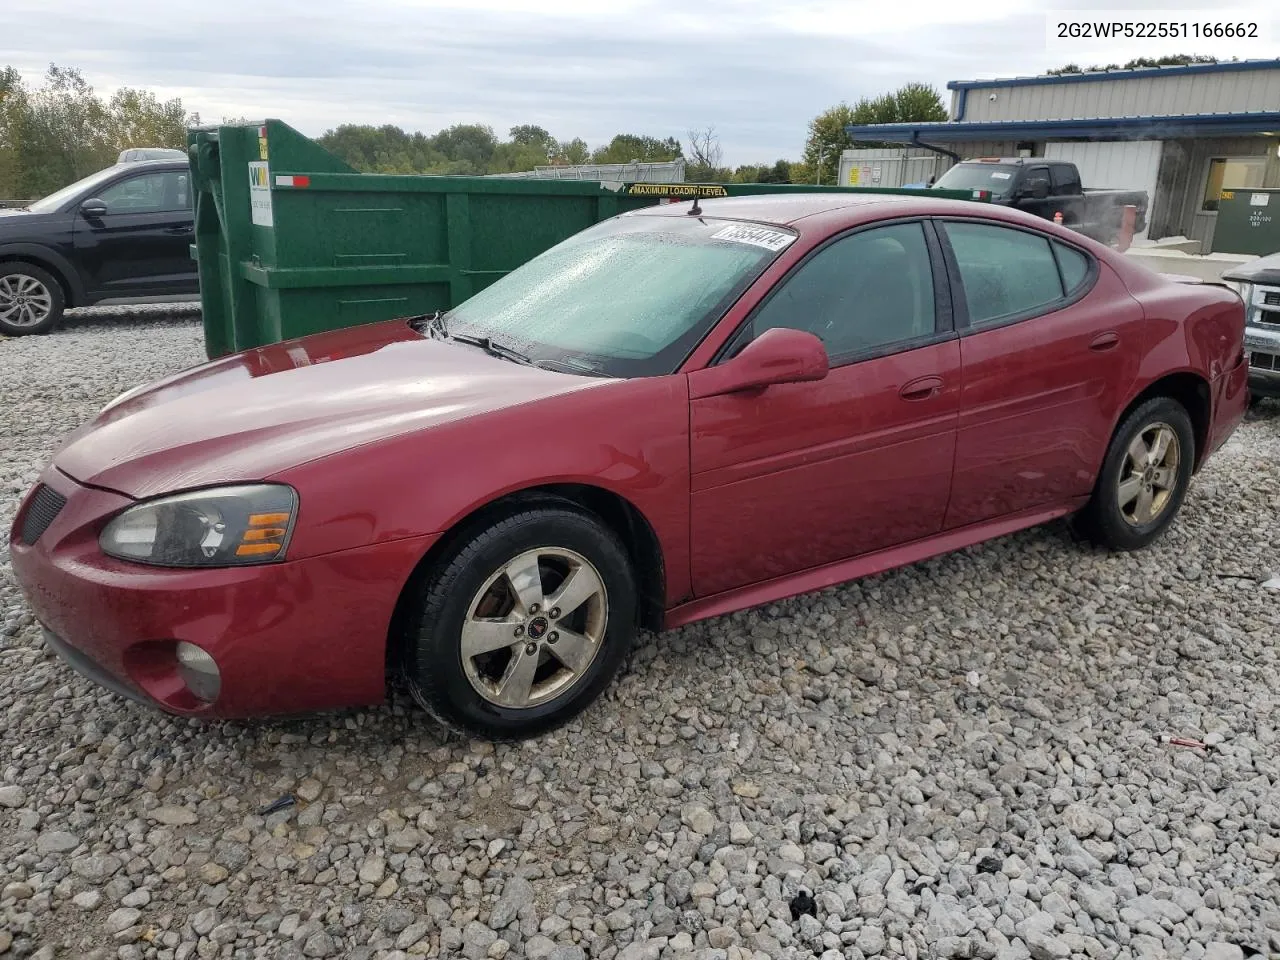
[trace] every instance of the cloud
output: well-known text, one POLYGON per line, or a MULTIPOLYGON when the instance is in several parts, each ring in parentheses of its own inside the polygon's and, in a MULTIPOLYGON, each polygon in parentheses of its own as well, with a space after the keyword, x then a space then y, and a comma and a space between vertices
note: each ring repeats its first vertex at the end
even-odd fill
MULTIPOLYGON (((694 4, 672 0, 562 0, 552 5, 513 0, 365 0, 361 4, 295 0, 228 0, 213 4, 184 0, 133 0, 125 5, 83 0, 6 0, 5 58, 34 79, 51 61, 78 68, 102 91, 121 85, 147 87, 162 97, 178 96, 207 121, 227 116, 277 117, 314 136, 342 122, 392 123, 429 132, 455 122, 488 122, 501 134, 514 123, 537 122, 562 138, 579 136, 596 145, 623 131, 684 138, 689 128, 715 125, 731 163, 799 156, 809 118, 836 102, 880 94, 912 80, 943 86, 948 79, 1033 73, 1064 61, 1060 51, 1046 52, 1043 8, 1028 0, 998 4, 919 2, 908 5, 879 2, 708 0, 694 4)), ((1150 51, 1081 48, 1078 60, 1121 60, 1150 51)))

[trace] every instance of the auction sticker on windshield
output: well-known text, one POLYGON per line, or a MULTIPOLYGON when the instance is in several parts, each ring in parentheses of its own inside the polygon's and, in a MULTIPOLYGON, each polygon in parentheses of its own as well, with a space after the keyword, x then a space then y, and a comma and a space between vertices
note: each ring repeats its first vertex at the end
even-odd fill
POLYGON ((740 224, 736 224, 724 228, 713 234, 710 239, 715 239, 756 245, 775 252, 783 250, 795 239, 793 235, 761 227, 756 227, 740 224))

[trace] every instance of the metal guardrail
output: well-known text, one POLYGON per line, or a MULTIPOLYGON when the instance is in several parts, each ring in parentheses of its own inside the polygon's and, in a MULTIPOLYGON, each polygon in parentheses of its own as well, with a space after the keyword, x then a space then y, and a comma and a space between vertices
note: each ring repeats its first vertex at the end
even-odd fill
POLYGON ((8 209, 25 207, 36 201, 33 200, 12 200, 0 199, 0 209, 8 209))

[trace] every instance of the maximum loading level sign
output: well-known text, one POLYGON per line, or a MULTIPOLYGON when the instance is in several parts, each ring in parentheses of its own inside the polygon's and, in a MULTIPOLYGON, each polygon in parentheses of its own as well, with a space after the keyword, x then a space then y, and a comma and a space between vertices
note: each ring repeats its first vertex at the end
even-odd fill
POLYGON ((633 196, 673 197, 684 199, 725 197, 729 195, 724 186, 716 184, 687 184, 633 183, 627 188, 626 195, 633 196))

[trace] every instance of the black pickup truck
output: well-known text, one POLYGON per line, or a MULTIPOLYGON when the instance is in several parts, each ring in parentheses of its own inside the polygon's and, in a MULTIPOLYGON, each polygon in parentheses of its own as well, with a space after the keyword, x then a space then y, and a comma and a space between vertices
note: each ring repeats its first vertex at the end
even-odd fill
POLYGON ((960 162, 952 167, 933 184, 934 188, 985 191, 991 202, 1015 207, 1046 219, 1054 219, 1056 213, 1062 212, 1064 225, 1103 243, 1111 244, 1119 234, 1125 205, 1136 206, 1135 233, 1145 229, 1149 195, 1144 191, 1136 191, 1084 188, 1076 164, 1039 158, 984 158, 960 162))
POLYGON ((0 210, 0 335, 46 334, 58 324, 65 308, 109 301, 133 301, 188 296, 199 292, 197 269, 189 251, 193 236, 193 216, 189 169, 187 159, 127 159, 22 208, 0 210))

